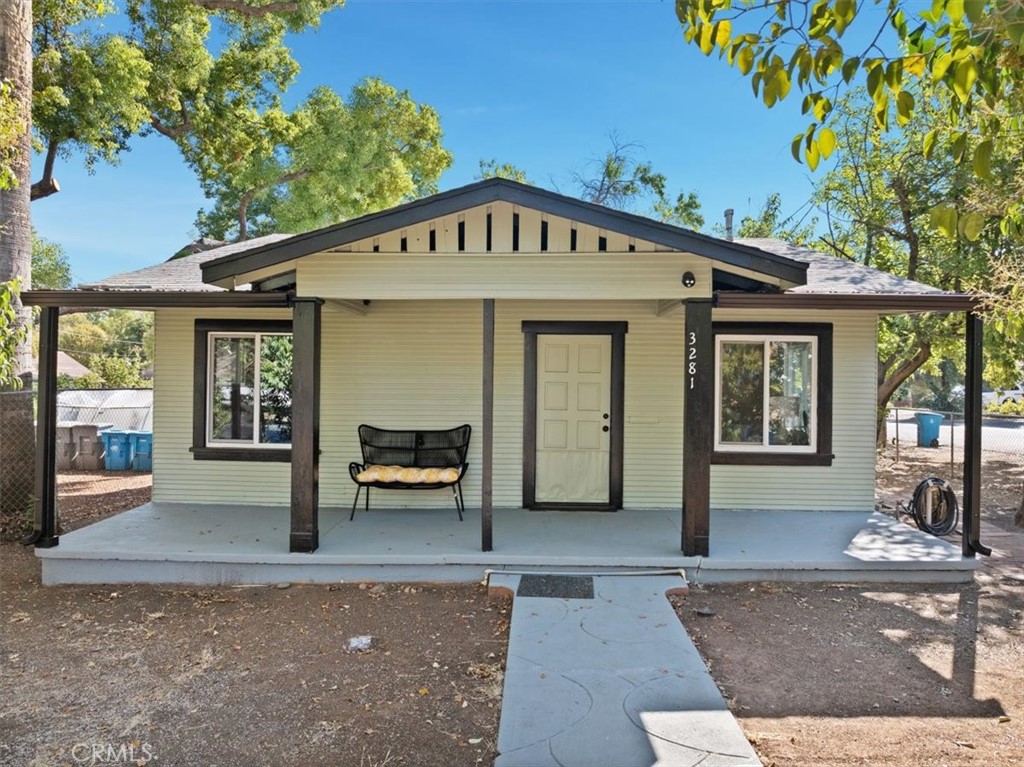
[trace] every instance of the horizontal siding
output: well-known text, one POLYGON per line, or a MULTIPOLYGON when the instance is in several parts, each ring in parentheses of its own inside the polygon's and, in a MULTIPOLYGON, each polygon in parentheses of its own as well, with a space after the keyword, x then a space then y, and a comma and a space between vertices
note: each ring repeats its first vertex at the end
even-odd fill
MULTIPOLYGON (((480 503, 481 323, 482 301, 374 301, 365 317, 325 306, 323 312, 320 502, 325 506, 348 506, 355 492, 346 467, 360 456, 356 428, 362 422, 386 428, 446 428, 469 422, 474 427, 465 492, 468 505, 480 503)), ((653 301, 500 301, 496 301, 494 505, 519 507, 522 498, 523 320, 629 321, 626 352, 624 504, 630 508, 678 508, 682 494, 682 389, 684 312, 657 318, 653 301)), ((712 505, 725 508, 870 509, 874 492, 874 317, 850 313, 804 312, 783 317, 763 313, 715 312, 715 320, 747 319, 833 322, 835 328, 834 465, 830 467, 770 467, 718 466, 712 467, 712 505)), ((190 453, 192 420, 192 349, 195 312, 163 309, 156 314, 154 498, 160 500, 286 504, 289 500, 289 464, 194 461, 190 453)), ((374 491, 377 503, 394 507, 453 506, 448 492, 374 491)), ((202 318, 238 316, 238 312, 203 312, 202 318)), ((288 314, 266 312, 247 316, 280 317, 288 314)))
MULTIPOLYGON (((195 461, 188 449, 192 446, 193 404, 193 362, 194 322, 198 315, 210 319, 239 317, 237 310, 204 311, 199 315, 190 310, 167 309, 155 311, 153 497, 156 501, 193 501, 215 503, 288 504, 290 500, 290 466, 286 463, 264 463, 195 461)), ((263 319, 290 318, 290 312, 284 311, 249 312, 245 317, 263 319)))
POLYGON ((495 396, 495 505, 518 506, 522 501, 524 362, 522 320, 628 321, 630 327, 625 340, 626 369, 623 504, 630 508, 678 506, 681 500, 682 432, 681 376, 683 368, 683 314, 658 319, 650 302, 548 302, 500 301, 496 303, 495 396))
POLYGON ((876 406, 876 317, 869 313, 845 312, 813 312, 715 311, 714 320, 821 322, 833 323, 833 451, 835 459, 830 467, 712 466, 712 505, 721 508, 783 508, 817 510, 870 510, 874 503, 875 479, 874 423, 876 406))
POLYGON ((709 260, 682 253, 580 253, 556 255, 544 253, 485 254, 473 253, 382 253, 315 254, 297 262, 298 291, 302 294, 351 299, 476 299, 482 297, 518 299, 596 299, 665 298, 710 295, 711 269, 709 260), (698 280, 695 288, 684 288, 680 276, 687 271, 693 272, 698 280))

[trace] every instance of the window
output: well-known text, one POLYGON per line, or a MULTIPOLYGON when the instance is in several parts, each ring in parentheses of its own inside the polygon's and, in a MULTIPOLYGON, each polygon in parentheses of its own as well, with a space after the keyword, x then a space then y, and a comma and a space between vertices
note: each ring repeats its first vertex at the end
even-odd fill
POLYGON ((831 464, 831 384, 832 350, 830 325, 715 323, 715 368, 714 463, 826 465, 831 464))
POLYGON ((290 461, 291 426, 292 348, 291 324, 287 321, 220 321, 198 320, 196 324, 195 351, 195 396, 192 452, 196 459, 290 461))

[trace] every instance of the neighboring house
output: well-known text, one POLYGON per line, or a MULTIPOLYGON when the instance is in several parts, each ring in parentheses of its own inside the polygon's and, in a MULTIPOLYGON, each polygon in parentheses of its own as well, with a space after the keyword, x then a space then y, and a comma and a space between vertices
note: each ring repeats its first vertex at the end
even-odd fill
MULTIPOLYGON (((269 236, 190 255, 72 291, 29 291, 26 302, 43 306, 42 349, 51 351, 60 307, 116 306, 155 309, 154 501, 290 505, 292 552, 317 549, 319 506, 347 506, 356 492, 346 467, 359 457, 358 425, 436 430, 467 423, 474 427, 464 491, 467 505, 482 509, 483 549, 490 550, 491 508, 582 509, 681 509, 684 554, 709 554, 709 509, 871 510, 875 499, 876 325, 880 314, 936 311, 968 313, 969 396, 980 397, 980 325, 972 299, 774 240, 726 241, 503 179, 480 182, 307 234, 269 236)), ((451 505, 451 494, 395 491, 377 499, 388 506, 451 505)), ((977 449, 968 445, 965 505, 969 521, 977 506, 977 449)), ((44 487, 38 526, 42 545, 56 540, 44 487)), ((966 524, 965 554, 978 534, 966 524)))
MULTIPOLYGON (((57 351, 56 356, 57 370, 57 374, 76 379, 83 377, 91 372, 89 368, 79 362, 63 351, 57 351)), ((38 378, 38 360, 33 360, 33 366, 31 371, 34 378, 38 378)))

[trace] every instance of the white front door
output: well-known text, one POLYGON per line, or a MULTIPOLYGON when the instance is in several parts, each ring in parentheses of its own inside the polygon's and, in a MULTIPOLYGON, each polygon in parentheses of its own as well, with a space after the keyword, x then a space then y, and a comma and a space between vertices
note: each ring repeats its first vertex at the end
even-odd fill
POLYGON ((605 504, 610 502, 610 452, 611 356, 612 340, 610 335, 561 335, 539 334, 537 345, 536 502, 546 504, 605 504))

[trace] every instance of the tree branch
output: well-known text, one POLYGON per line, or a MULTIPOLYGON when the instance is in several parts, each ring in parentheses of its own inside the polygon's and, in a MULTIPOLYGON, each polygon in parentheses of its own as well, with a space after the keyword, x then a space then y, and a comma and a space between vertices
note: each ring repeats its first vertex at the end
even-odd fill
POLYGON ((298 2, 272 2, 261 5, 251 5, 241 0, 191 0, 195 5, 210 11, 231 11, 252 18, 259 18, 271 14, 296 12, 298 8, 298 2))
POLYGON ((30 200, 33 201, 47 197, 60 191, 60 186, 56 179, 53 178, 53 171, 59 146, 59 142, 55 140, 50 140, 45 157, 42 178, 38 181, 32 184, 30 190, 30 200))

